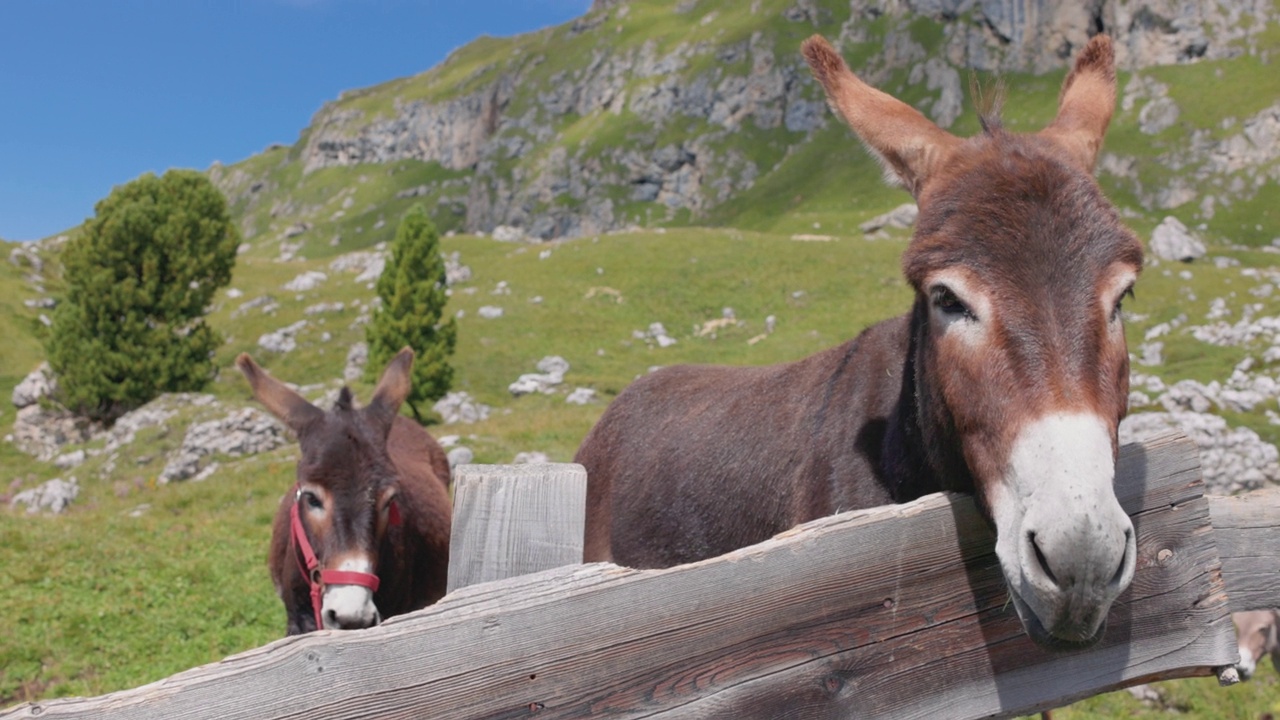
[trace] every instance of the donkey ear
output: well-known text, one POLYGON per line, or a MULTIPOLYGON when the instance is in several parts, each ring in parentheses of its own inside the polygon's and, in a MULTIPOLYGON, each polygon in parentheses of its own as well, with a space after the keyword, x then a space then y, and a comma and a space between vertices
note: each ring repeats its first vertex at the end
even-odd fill
POLYGON ((1101 34, 1094 36, 1077 57, 1073 69, 1065 79, 1060 95, 1058 116, 1050 125, 1040 132, 1040 136, 1050 138, 1065 151, 1073 164, 1084 172, 1092 174, 1106 131, 1114 111, 1116 100, 1116 83, 1114 50, 1110 37, 1101 34))
POLYGON ((814 35, 802 43, 802 52, 815 77, 823 87, 830 105, 860 138, 903 183, 912 194, 918 198, 923 188, 961 140, 940 128, 911 106, 864 83, 851 72, 841 57, 822 36, 814 35))
POLYGON ((253 394, 266 409, 282 421, 297 434, 310 423, 323 416, 323 411, 270 375, 253 361, 247 353, 241 353, 236 360, 236 365, 249 382, 253 394))
POLYGON ((381 412, 394 416, 410 393, 412 385, 411 370, 414 359, 414 351, 406 346, 392 359, 383 373, 379 381, 370 404, 370 408, 376 408, 381 412))

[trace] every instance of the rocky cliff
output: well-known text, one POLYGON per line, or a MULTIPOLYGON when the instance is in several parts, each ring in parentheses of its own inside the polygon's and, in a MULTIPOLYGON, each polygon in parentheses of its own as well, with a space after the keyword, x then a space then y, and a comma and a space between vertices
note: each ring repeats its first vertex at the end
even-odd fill
MULTIPOLYGON (((829 124, 828 113, 796 50, 800 39, 817 31, 835 39, 856 69, 875 84, 889 84, 945 127, 954 122, 964 105, 961 72, 1044 73, 1057 71, 1091 35, 1106 31, 1117 39, 1122 67, 1132 70, 1267 52, 1258 43, 1276 12, 1273 0, 853 0, 843 3, 808 0, 680 0, 637 2, 599 0, 585 16, 567 25, 507 40, 483 39, 454 53, 442 65, 417 76, 346 94, 320 109, 296 146, 212 173, 244 218, 245 236, 285 241, 285 256, 312 242, 355 248, 385 237, 385 223, 410 202, 425 202, 443 228, 537 239, 580 236, 636 225, 694 222, 778 169, 797 147, 812 141, 829 124)), ((1115 157, 1110 167, 1116 177, 1140 184, 1115 157)), ((1158 197, 1149 191, 1146 205, 1168 207, 1179 195, 1158 197)), ((1149 104, 1160 92, 1139 87, 1129 94, 1149 104)))

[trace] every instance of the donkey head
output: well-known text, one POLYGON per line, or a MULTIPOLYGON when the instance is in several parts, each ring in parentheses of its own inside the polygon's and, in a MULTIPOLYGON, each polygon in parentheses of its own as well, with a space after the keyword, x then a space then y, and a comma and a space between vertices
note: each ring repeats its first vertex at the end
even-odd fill
POLYGON ((1142 266, 1142 249, 1095 183, 1091 172, 1114 108, 1115 82, 1112 46, 1107 36, 1096 36, 1080 54, 1063 87, 1057 119, 1035 135, 1017 135, 1002 130, 996 118, 983 118, 984 133, 962 140, 937 127, 911 107, 859 81, 822 37, 807 40, 803 52, 832 104, 864 142, 916 197, 920 211, 916 232, 903 258, 904 273, 917 293, 912 318, 915 406, 925 470, 943 487, 972 491, 997 532, 996 551, 1014 604, 1030 636, 1048 646, 1089 644, 1100 638, 1109 606, 1133 578, 1137 553, 1133 528, 1113 490, 1118 424, 1127 411, 1128 359, 1120 309, 1142 266))
MULTIPOLYGON (((259 367, 247 354, 241 354, 235 362, 247 379, 256 398, 297 435, 302 454, 296 469, 297 486, 292 502, 297 503, 300 522, 320 564, 316 576, 323 572, 339 578, 341 573, 377 575, 379 547, 395 512, 396 474, 386 447, 392 423, 410 390, 410 369, 414 358, 412 350, 405 348, 388 364, 367 407, 355 409, 349 388, 343 388, 332 411, 321 410, 259 367)), ((364 585, 326 582, 319 615, 325 628, 364 628, 381 622, 371 588, 364 585)))

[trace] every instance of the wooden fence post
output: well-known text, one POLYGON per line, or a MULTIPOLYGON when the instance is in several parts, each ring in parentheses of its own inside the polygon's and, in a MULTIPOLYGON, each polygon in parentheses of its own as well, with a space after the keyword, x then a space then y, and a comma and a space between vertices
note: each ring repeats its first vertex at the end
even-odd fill
POLYGON ((541 463, 516 465, 460 465, 455 470, 455 494, 447 592, 478 583, 503 579, 582 562, 585 518, 586 472, 582 465, 567 463, 541 463))

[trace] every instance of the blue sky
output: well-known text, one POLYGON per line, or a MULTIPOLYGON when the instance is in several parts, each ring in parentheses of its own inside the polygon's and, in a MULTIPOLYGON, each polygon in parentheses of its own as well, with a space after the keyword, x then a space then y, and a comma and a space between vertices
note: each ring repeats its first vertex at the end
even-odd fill
POLYGON ((0 0, 0 239, 34 240, 73 227, 92 215, 94 203, 116 186, 149 171, 160 173, 172 167, 207 168, 215 161, 233 163, 276 143, 292 144, 322 104, 346 89, 364 87, 429 69, 454 49, 483 34, 506 36, 566 22, 587 12, 589 0, 123 0, 0 0))

